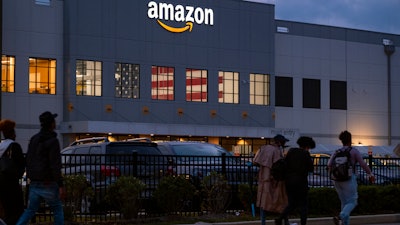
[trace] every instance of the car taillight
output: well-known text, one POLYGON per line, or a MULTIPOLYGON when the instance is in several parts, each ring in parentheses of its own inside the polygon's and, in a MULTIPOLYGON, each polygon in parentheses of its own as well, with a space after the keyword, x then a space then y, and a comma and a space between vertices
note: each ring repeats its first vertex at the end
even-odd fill
POLYGON ((112 166, 108 166, 102 165, 101 168, 101 173, 106 176, 120 176, 120 172, 119 168, 112 166))

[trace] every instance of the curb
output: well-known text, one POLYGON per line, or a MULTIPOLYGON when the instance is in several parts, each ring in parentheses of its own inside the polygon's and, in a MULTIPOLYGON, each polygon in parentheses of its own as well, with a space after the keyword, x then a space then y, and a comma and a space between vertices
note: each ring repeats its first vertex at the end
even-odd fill
MULTIPOLYGON (((373 215, 351 216, 350 221, 352 225, 374 224, 393 223, 400 223, 400 214, 382 214, 378 215, 373 215)), ((213 223, 198 222, 194 225, 260 225, 259 219, 254 221, 233 222, 213 223)), ((307 223, 309 225, 322 225, 333 224, 332 217, 322 217, 320 218, 308 218, 307 223)), ((301 224, 299 219, 291 219, 290 222, 295 223, 301 224)), ((274 224, 274 220, 267 220, 265 224, 274 224)))

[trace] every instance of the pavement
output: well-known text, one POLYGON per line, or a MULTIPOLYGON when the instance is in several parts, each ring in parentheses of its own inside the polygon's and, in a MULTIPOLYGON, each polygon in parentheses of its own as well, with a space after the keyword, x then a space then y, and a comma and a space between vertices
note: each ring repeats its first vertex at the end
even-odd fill
MULTIPOLYGON (((350 219, 350 224, 353 225, 384 225, 382 224, 389 225, 400 225, 400 214, 382 214, 380 215, 373 215, 351 216, 350 219)), ((260 225, 259 219, 254 221, 232 222, 214 223, 196 222, 195 225, 260 225)), ((321 218, 308 218, 307 225, 334 225, 332 217, 323 217, 321 218)), ((296 223, 300 225, 300 219, 291 219, 289 223, 296 223)), ((266 223, 268 225, 273 225, 275 221, 271 220, 267 220, 266 223)))

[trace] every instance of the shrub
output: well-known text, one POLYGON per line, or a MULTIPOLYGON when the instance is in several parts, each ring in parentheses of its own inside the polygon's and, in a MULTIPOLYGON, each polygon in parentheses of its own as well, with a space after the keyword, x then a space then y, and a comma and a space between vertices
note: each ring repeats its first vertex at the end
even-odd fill
POLYGON ((93 189, 89 185, 85 176, 83 175, 69 175, 64 177, 64 184, 66 193, 65 200, 65 216, 67 220, 71 220, 75 216, 76 212, 89 212, 90 204, 90 200, 94 195, 93 189))
POLYGON ((153 196, 156 200, 158 205, 163 212, 167 212, 171 214, 175 214, 182 211, 192 203, 194 198, 196 194, 196 189, 194 185, 188 180, 183 176, 164 176, 161 180, 153 194, 153 196))
POLYGON ((228 185, 227 180, 223 175, 213 172, 211 174, 203 178, 201 182, 202 197, 203 197, 202 205, 202 209, 214 213, 224 213, 228 207, 231 200, 231 187, 228 185))
POLYGON ((146 185, 136 177, 126 176, 121 176, 116 182, 112 184, 107 188, 107 192, 105 196, 105 201, 109 203, 113 207, 121 211, 124 219, 128 219, 137 218, 140 207, 140 202, 139 200, 141 192, 145 189, 146 185))

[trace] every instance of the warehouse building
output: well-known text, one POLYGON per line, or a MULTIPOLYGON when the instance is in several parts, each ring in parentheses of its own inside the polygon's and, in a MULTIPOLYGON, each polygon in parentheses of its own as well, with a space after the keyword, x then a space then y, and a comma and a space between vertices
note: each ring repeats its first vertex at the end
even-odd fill
POLYGON ((395 44, 400 42, 399 35, 279 20, 275 19, 274 4, 240 0, 199 1, 189 0, 138 1, 88 0, 4 0, 3 7, 1 117, 17 121, 17 140, 25 147, 31 135, 39 131, 38 115, 46 109, 59 114, 57 131, 64 147, 78 138, 107 136, 112 140, 123 140, 147 136, 153 140, 177 140, 206 141, 219 144, 238 154, 251 154, 262 144, 268 143, 270 138, 280 132, 290 139, 293 146, 300 135, 311 135, 318 143, 338 144, 337 134, 346 129, 352 132, 355 145, 396 145, 400 139, 400 102, 396 101, 400 93, 400 61, 395 44))

